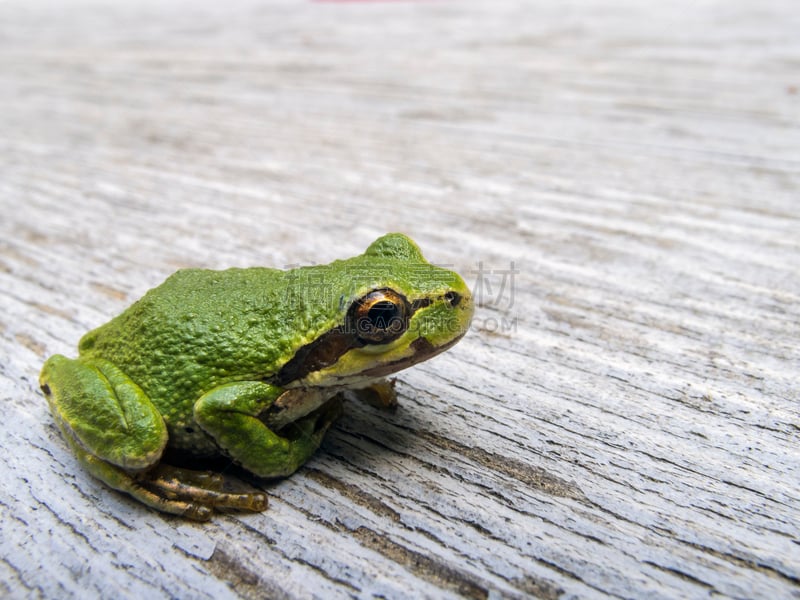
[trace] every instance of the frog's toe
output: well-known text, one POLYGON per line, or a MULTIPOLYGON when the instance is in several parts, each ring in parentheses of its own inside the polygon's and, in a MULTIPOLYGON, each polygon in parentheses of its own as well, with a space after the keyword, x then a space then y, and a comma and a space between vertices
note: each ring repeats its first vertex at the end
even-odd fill
POLYGON ((136 482, 132 481, 130 485, 124 490, 141 502, 151 507, 166 513, 177 515, 199 521, 207 521, 211 519, 214 513, 213 508, 202 503, 181 499, 171 499, 162 494, 136 482))
POLYGON ((161 493, 146 486, 139 475, 134 475, 87 452, 73 438, 68 438, 77 457, 90 473, 111 487, 127 494, 146 505, 163 512, 203 521, 209 520, 213 515, 212 507, 187 499, 161 493))
POLYGON ((153 493, 171 502, 183 502, 192 508, 183 515, 198 520, 207 520, 211 515, 213 508, 246 510, 256 512, 264 511, 268 505, 267 494, 239 482, 235 482, 217 473, 205 471, 197 471, 161 464, 139 481, 141 485, 153 493))
POLYGON ((376 408, 389 411, 393 411, 397 409, 398 405, 397 395, 395 389, 396 379, 378 381, 365 388, 351 390, 347 390, 344 394, 347 399, 355 399, 368 404, 376 408))

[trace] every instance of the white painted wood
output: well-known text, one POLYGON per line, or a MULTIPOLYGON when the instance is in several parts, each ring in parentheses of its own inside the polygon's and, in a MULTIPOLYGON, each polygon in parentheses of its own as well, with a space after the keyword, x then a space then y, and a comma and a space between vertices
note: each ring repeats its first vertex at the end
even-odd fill
POLYGON ((355 597, 800 597, 800 351, 800 128, 800 13, 793 2, 386 2, 81 2, 66 7, 41 0, 0 3, 0 357, 0 433, 4 459, 0 492, 0 595, 13 598, 126 597, 258 598, 355 597), (400 375, 398 413, 352 404, 311 463, 290 479, 266 484, 272 504, 264 515, 224 515, 207 525, 156 514, 91 480, 68 452, 36 387, 38 370, 49 353, 74 354, 79 336, 117 313, 177 268, 318 263, 358 253, 376 236, 392 229, 412 234, 432 261, 453 265, 473 283, 485 284, 473 332, 450 352, 400 375), (513 262, 513 298, 497 291, 513 262))

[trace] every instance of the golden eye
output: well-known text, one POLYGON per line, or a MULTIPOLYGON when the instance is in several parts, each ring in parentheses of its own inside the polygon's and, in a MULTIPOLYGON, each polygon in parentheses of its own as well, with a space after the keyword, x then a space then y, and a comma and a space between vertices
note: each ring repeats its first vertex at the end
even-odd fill
POLYGON ((351 323, 358 338, 366 344, 372 344, 387 343, 396 339, 406 331, 408 324, 409 309, 407 300, 401 295, 389 289, 383 289, 370 292, 365 296, 353 303, 350 312, 351 323))

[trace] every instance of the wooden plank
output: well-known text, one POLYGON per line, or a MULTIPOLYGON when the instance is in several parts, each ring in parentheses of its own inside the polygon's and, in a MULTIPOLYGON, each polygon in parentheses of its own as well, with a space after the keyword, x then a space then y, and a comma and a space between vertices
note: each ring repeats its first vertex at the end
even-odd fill
POLYGON ((521 2, 154 2, 75 2, 63 13, 45 2, 7 2, 0 6, 0 198, 3 210, 0 262, 0 433, 6 466, 0 488, 0 595, 14 598, 127 596, 216 598, 391 597, 800 597, 800 350, 800 150, 799 107, 800 15, 789 0, 753 3, 521 2), (178 267, 316 264, 359 253, 374 237, 390 230, 407 231, 431 259, 464 272, 481 301, 471 335, 443 356, 400 374, 397 413, 351 404, 314 459, 291 479, 261 484, 271 494, 271 509, 260 515, 225 515, 203 525, 155 514, 88 477, 68 451, 36 387, 40 365, 52 353, 74 354, 78 337, 120 311, 178 267))

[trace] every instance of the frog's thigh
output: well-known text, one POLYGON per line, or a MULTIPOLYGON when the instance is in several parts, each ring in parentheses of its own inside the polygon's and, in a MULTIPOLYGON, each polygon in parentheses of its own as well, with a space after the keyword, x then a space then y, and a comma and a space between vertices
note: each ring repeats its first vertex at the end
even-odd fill
POLYGON ((167 441, 167 432, 162 417, 139 387, 132 382, 117 368, 105 361, 88 363, 55 355, 46 362, 40 376, 40 383, 55 419, 76 457, 91 474, 113 488, 130 494, 142 502, 163 511, 203 518, 210 516, 210 509, 206 509, 208 516, 187 502, 177 502, 163 498, 142 487, 126 469, 143 469, 157 462, 167 441))
POLYGON ((88 454, 126 470, 140 470, 150 466, 159 460, 167 441, 167 430, 162 416, 144 392, 119 369, 108 361, 100 360, 85 361, 69 359, 56 354, 45 363, 40 376, 40 383, 56 421, 73 446, 79 446, 88 454))
POLYGON ((288 439, 280 436, 266 426, 258 417, 283 392, 280 388, 261 382, 239 382, 224 385, 214 389, 204 395, 195 403, 194 410, 195 419, 233 459, 250 472, 262 477, 286 476, 298 469, 311 455, 321 442, 330 423, 327 418, 321 424, 319 414, 313 414, 300 420, 295 427, 301 432, 296 438, 288 439))

